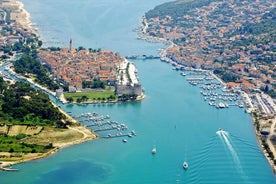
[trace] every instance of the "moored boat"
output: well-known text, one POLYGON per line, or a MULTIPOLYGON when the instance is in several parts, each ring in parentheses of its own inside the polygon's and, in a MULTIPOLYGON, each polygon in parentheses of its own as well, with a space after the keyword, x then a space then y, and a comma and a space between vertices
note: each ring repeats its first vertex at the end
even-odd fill
POLYGON ((186 76, 186 73, 184 72, 179 73, 183 76, 186 76))

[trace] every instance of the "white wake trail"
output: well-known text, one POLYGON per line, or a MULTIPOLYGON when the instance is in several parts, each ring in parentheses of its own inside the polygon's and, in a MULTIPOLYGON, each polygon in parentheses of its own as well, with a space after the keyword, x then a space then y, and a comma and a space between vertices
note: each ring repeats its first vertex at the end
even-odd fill
POLYGON ((238 164, 240 167, 240 161, 237 154, 229 140, 228 133, 223 131, 222 130, 221 136, 222 134, 222 137, 224 140, 227 146, 230 151, 230 153, 231 153, 236 164, 238 164))
POLYGON ((238 170, 241 174, 244 179, 246 179, 246 175, 245 177, 243 170, 241 166, 240 160, 237 153, 233 147, 230 141, 231 141, 229 136, 228 132, 221 130, 219 130, 215 133, 217 133, 222 141, 223 142, 224 142, 229 150, 236 165, 238 170))

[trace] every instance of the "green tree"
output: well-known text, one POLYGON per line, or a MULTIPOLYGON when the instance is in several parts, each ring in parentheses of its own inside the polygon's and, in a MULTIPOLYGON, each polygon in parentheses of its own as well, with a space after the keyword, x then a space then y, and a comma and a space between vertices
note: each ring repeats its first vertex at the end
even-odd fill
POLYGON ((88 99, 89 98, 85 95, 84 94, 81 98, 81 101, 87 101, 88 99))
POLYGON ((79 46, 78 48, 79 52, 80 50, 84 50, 86 49, 82 46, 79 46))
POLYGON ((73 102, 73 98, 72 97, 68 97, 67 100, 70 104, 71 103, 73 102))
POLYGON ((81 103, 82 101, 82 99, 81 98, 77 98, 77 103, 81 103))

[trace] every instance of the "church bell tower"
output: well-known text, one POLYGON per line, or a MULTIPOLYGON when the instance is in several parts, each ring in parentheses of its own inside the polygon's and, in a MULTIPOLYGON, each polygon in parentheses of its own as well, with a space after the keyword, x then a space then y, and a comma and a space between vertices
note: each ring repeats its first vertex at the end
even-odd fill
POLYGON ((70 37, 69 47, 69 51, 68 52, 72 53, 73 49, 73 45, 72 40, 70 37))

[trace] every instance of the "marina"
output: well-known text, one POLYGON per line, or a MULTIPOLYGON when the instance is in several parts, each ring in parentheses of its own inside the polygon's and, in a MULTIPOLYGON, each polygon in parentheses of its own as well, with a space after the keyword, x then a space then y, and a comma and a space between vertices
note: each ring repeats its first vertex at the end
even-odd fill
POLYGON ((133 130, 127 133, 128 127, 126 124, 115 121, 110 119, 110 115, 99 115, 98 113, 94 112, 89 112, 85 113, 81 113, 80 115, 71 116, 75 118, 80 122, 83 123, 85 127, 90 128, 102 138, 109 139, 107 138, 111 138, 126 137, 131 138, 132 136, 136 136, 136 132, 133 130))
POLYGON ((210 106, 213 106, 219 109, 227 108, 231 106, 237 106, 241 108, 245 107, 249 109, 249 106, 245 104, 245 102, 241 94, 242 92, 238 90, 233 90, 227 89, 226 85, 215 77, 214 75, 210 73, 210 71, 186 69, 180 73, 180 75, 185 76, 186 81, 188 81, 191 85, 199 87, 201 89, 200 93, 205 101, 207 101, 210 106))

